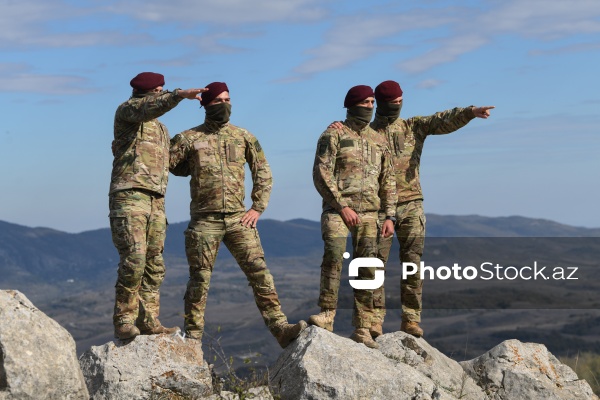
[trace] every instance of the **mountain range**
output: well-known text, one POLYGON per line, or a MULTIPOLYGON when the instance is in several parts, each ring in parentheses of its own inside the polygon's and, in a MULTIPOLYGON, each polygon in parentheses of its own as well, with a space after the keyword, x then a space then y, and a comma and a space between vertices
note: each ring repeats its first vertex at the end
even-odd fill
MULTIPOLYGON (((447 216, 428 214, 426 247, 423 259, 434 265, 472 265, 483 260, 520 265, 535 261, 545 265, 580 266, 578 281, 519 282, 507 280, 475 285, 472 281, 426 281, 424 292, 424 316, 422 324, 429 342, 450 356, 460 360, 487 351, 502 340, 509 338, 545 343, 554 354, 572 355, 580 351, 600 352, 600 284, 596 270, 600 254, 600 229, 574 227, 546 220, 517 217, 447 216)), ((18 289, 37 306, 68 329, 76 340, 79 352, 112 340, 112 310, 118 257, 108 228, 72 234, 48 228, 33 228, 0 221, 0 289, 18 289)), ((319 269, 323 248, 319 222, 301 219, 282 221, 264 219, 258 226, 268 266, 274 277, 283 308, 290 320, 307 319, 310 314, 318 311, 319 269)), ((214 350, 214 343, 240 358, 257 357, 256 363, 272 362, 280 350, 263 325, 245 278, 226 248, 222 246, 214 270, 207 308, 206 352, 214 350)), ((167 276, 161 290, 161 320, 166 325, 182 325, 183 293, 188 276, 183 234, 188 222, 180 222, 169 225, 164 254, 167 267, 167 276)), ((387 314, 384 331, 397 330, 400 324, 398 247, 395 239, 386 274, 387 314)), ((340 308, 336 321, 336 333, 350 335, 352 289, 345 281, 340 290, 340 308)))

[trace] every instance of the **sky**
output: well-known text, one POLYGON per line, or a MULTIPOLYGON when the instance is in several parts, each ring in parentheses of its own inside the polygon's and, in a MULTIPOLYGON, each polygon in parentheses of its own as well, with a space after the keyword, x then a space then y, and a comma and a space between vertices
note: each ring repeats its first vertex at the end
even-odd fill
MULTIPOLYGON (((44 226, 72 233, 108 227, 108 192, 112 162, 111 146, 115 108, 132 94, 129 82, 138 72, 151 71, 166 75, 166 89, 203 87, 216 80, 228 83, 233 107, 231 122, 247 129, 259 139, 275 176, 270 204, 262 218, 319 220, 322 202, 313 185, 311 173, 317 139, 330 122, 345 119, 344 96, 350 87, 361 84, 375 86, 384 80, 396 80, 405 92, 401 117, 428 115, 458 106, 495 105, 489 120, 477 119, 450 135, 428 137, 421 161, 421 176, 426 212, 446 215, 521 216, 547 219, 575 226, 600 227, 600 186, 597 181, 600 168, 600 81, 597 74, 600 63, 600 5, 597 0, 504 0, 452 1, 424 0, 419 2, 326 0, 172 0, 168 2, 152 0, 0 0, 0 165, 1 171, 0 220, 33 227, 44 226)), ((173 135, 203 122, 204 112, 196 101, 185 100, 160 119, 173 135)), ((189 179, 171 176, 166 199, 169 222, 189 220, 189 179)))

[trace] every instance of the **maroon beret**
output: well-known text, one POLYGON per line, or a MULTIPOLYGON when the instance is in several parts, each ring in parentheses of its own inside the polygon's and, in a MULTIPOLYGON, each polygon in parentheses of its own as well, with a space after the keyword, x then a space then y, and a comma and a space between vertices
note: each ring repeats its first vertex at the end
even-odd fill
POLYGON ((369 97, 373 97, 374 93, 371 87, 366 85, 359 85, 353 87, 348 91, 344 101, 344 107, 346 108, 351 107, 355 105, 369 97))
POLYGON ((394 81, 389 80, 381 83, 375 88, 375 97, 377 102, 389 102, 394 100, 402 96, 403 92, 398 83, 394 81))
POLYGON ((201 105, 205 106, 215 99, 218 96, 225 91, 230 92, 225 82, 213 82, 205 86, 209 90, 201 94, 201 105))
POLYGON ((130 82, 130 84, 134 89, 142 91, 147 91, 155 88, 160 86, 164 86, 165 82, 162 74, 151 72, 142 72, 135 76, 130 82))

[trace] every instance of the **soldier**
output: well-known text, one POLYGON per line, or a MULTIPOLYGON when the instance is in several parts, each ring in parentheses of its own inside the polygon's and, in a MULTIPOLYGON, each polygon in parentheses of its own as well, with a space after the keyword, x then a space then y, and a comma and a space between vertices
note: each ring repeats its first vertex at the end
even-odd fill
MULTIPOLYGON (((342 129, 328 129, 319 137, 313 169, 313 179, 316 188, 323 198, 323 210, 321 218, 321 227, 324 244, 324 254, 321 266, 321 276, 319 304, 322 312, 309 318, 309 323, 333 332, 333 323, 336 312, 343 254, 345 250, 348 233, 352 235, 354 257, 377 257, 379 232, 378 209, 386 210, 381 233, 383 237, 393 235, 393 222, 396 194, 392 171, 391 155, 384 137, 378 134, 369 127, 373 111, 373 90, 369 86, 359 85, 350 89, 345 97, 344 106, 348 110, 342 129)), ((371 348, 379 348, 370 333, 373 321, 374 298, 372 290, 358 290, 354 289, 353 323, 355 330, 350 338, 371 348)), ((375 268, 360 268, 359 279, 374 279, 375 268)))
MULTIPOLYGON (((395 230, 400 246, 400 261, 419 264, 423 253, 426 221, 423 205, 423 197, 419 177, 419 168, 424 142, 428 135, 436 135, 450 133, 464 126, 475 117, 487 119, 493 106, 456 108, 425 117, 416 116, 405 120, 399 117, 403 101, 401 86, 396 81, 384 81, 375 88, 375 96, 377 104, 376 115, 371 127, 387 139, 393 158, 397 194, 395 230)), ((418 272, 401 281, 401 297, 402 317, 401 330, 414 336, 421 337, 424 331, 420 328, 422 305, 422 289, 423 283, 418 272)), ((382 332, 382 326, 385 314, 384 291, 383 286, 376 290, 376 297, 383 301, 375 311, 377 323, 373 330, 379 336, 382 332)), ((381 239, 378 257, 387 264, 393 238, 391 237, 381 239)), ((381 210, 380 219, 385 218, 385 213, 381 210)))
POLYGON ((221 241, 223 241, 245 274, 253 291, 255 301, 269 330, 284 349, 307 325, 303 320, 296 324, 288 324, 286 317, 282 311, 272 276, 267 268, 256 225, 259 218, 267 206, 272 188, 272 175, 263 151, 257 139, 246 130, 229 123, 231 105, 228 87, 224 82, 214 82, 206 86, 209 90, 201 95, 201 105, 205 107, 206 116, 203 124, 176 135, 171 142, 171 171, 178 176, 191 176, 190 183, 192 201, 190 205, 191 220, 185 234, 185 247, 190 270, 190 275, 185 296, 185 332, 188 337, 201 340, 204 330, 204 316, 211 275, 221 241), (249 164, 253 183, 251 208, 246 212, 244 204, 245 191, 244 180, 246 162, 249 164))
POLYGON ((176 89, 172 92, 163 91, 164 77, 159 73, 142 72, 129 82, 133 89, 132 97, 116 109, 112 150, 114 157, 109 196, 110 223, 113 242, 120 255, 113 321, 115 336, 120 339, 130 339, 140 334, 175 333, 179 328, 166 328, 159 322, 159 289, 166 273, 162 255, 167 225, 164 206, 164 202, 169 170, 169 137, 167 129, 157 118, 172 109, 184 98, 193 99, 206 89, 176 89))

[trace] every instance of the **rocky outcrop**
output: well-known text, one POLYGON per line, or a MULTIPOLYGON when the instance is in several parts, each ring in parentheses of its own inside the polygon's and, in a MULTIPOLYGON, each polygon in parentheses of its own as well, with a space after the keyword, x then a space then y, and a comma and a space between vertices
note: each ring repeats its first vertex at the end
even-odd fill
POLYGON ((212 395, 212 382, 210 369, 204 358, 199 340, 185 339, 178 334, 170 335, 142 335, 127 343, 122 341, 110 342, 102 346, 93 347, 80 357, 80 365, 86 380, 91 400, 125 399, 129 400, 155 398, 200 398, 212 395))
POLYGON ((89 399, 83 376, 79 367, 74 340, 66 330, 38 309, 21 292, 10 290, 0 290, 0 399, 89 399))
POLYGON ((472 360, 461 363, 466 372, 482 387, 491 400, 524 399, 567 400, 578 399, 597 399, 587 382, 579 379, 575 372, 570 368, 563 364, 550 353, 544 345, 533 343, 523 343, 517 340, 507 340, 484 354, 472 360))
POLYGON ((270 382, 273 390, 286 400, 307 399, 409 399, 413 400, 476 399, 504 400, 513 399, 597 399, 585 380, 579 380, 573 371, 550 354, 543 345, 524 343, 514 340, 505 342, 475 360, 459 363, 445 356, 427 343, 424 339, 417 339, 400 331, 383 335, 377 339, 381 349, 373 350, 363 345, 315 327, 310 327, 283 352, 277 361, 270 369, 270 382))
POLYGON ((363 345, 315 327, 310 327, 284 351, 270 371, 270 382, 275 391, 284 399, 416 399, 481 399, 485 397, 482 390, 463 371, 459 364, 444 356, 421 339, 416 339, 402 332, 384 335, 376 341, 381 345, 379 350, 370 349, 363 345))
POLYGON ((200 342, 178 335, 163 335, 139 336, 129 342, 117 341, 91 348, 77 360, 74 341, 67 331, 32 305, 24 295, 16 291, 0 291, 0 400, 17 399, 103 399, 237 399, 241 398, 294 400, 299 399, 374 399, 448 400, 463 399, 478 400, 547 399, 552 400, 593 399, 598 400, 585 380, 580 380, 569 367, 559 362, 543 345, 507 340, 474 360, 458 363, 439 352, 425 341, 400 332, 385 334, 376 339, 381 349, 375 350, 319 328, 309 327, 283 351, 275 364, 269 369, 270 387, 255 388, 241 394, 226 392, 213 394, 211 367, 204 360, 200 342))

